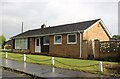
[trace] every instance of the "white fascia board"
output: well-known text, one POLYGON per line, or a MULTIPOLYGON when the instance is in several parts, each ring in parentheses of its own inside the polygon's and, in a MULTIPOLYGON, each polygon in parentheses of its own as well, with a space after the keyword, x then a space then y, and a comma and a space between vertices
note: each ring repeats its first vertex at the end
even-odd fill
POLYGON ((100 22, 103 26, 106 31, 110 37, 111 39, 112 37, 112 36, 110 32, 102 20, 100 20, 100 22))

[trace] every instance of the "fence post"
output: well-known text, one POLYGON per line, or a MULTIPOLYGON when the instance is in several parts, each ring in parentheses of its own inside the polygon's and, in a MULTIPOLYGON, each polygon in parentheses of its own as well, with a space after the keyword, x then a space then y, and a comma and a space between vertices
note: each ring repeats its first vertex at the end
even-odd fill
POLYGON ((102 72, 103 72, 103 68, 102 61, 99 61, 99 71, 102 72))
POLYGON ((24 63, 26 60, 26 54, 24 54, 24 63))
POLYGON ((56 64, 54 62, 54 57, 52 57, 52 65, 56 64))
POLYGON ((6 51, 6 60, 8 57, 8 53, 6 51))

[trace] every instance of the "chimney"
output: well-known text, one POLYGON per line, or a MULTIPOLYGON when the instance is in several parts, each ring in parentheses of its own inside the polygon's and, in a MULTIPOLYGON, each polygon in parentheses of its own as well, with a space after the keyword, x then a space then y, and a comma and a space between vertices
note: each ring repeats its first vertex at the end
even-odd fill
POLYGON ((43 24, 42 23, 41 28, 45 28, 45 26, 47 25, 43 24))
POLYGON ((22 27, 21 31, 23 34, 23 21, 22 23, 22 27))

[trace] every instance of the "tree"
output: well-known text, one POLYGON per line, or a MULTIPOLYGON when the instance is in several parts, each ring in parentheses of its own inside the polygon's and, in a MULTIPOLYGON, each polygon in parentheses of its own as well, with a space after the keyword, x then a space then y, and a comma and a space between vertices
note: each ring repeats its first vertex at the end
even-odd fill
POLYGON ((1 35, 0 38, 0 45, 3 49, 6 41, 6 39, 4 35, 3 35, 1 35))
POLYGON ((120 40, 120 35, 113 35, 112 39, 115 40, 120 40))

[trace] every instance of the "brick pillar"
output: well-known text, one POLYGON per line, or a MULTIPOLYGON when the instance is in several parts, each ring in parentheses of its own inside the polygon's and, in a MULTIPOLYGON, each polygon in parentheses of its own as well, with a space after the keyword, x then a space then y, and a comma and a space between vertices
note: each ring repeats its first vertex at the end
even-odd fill
POLYGON ((95 40, 95 59, 99 59, 100 57, 100 41, 99 40, 95 40))
POLYGON ((83 48, 82 52, 83 50, 82 57, 85 59, 87 59, 88 55, 88 50, 89 52, 88 47, 88 41, 87 40, 83 40, 83 48))

